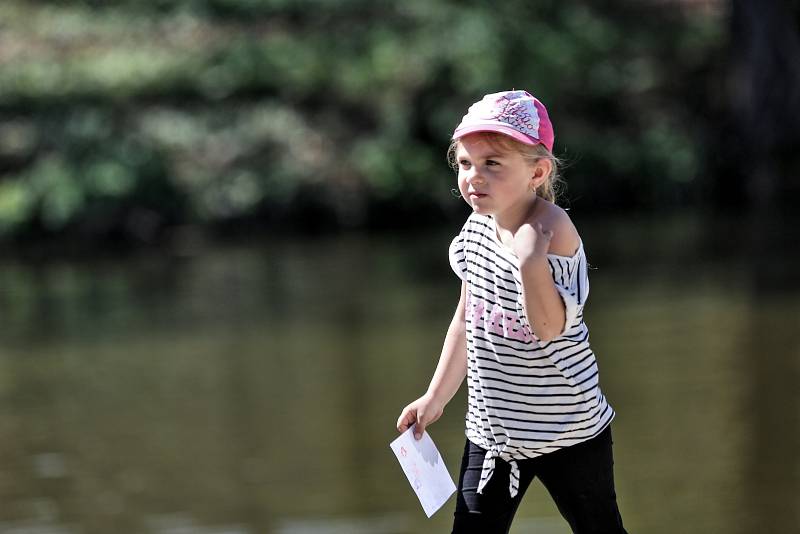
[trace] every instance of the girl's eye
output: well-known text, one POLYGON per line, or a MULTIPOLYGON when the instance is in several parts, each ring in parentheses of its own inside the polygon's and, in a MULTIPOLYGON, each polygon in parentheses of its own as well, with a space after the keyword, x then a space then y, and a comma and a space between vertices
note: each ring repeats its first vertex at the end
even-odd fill
POLYGON ((467 168, 470 166, 470 162, 467 160, 460 160, 459 163, 462 167, 467 168))
POLYGON ((494 160, 487 160, 486 162, 487 166, 491 166, 500 165, 500 163, 494 160))

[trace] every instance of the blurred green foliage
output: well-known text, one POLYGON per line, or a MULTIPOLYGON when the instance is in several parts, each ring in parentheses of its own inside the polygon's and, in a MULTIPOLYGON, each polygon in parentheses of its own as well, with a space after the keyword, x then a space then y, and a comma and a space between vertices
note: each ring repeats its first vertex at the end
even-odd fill
POLYGON ((7 0, 0 5, 0 234, 8 239, 54 233, 150 239, 165 227, 181 224, 211 224, 253 220, 309 226, 406 224, 405 214, 431 221, 463 208, 449 193, 453 180, 444 158, 451 130, 469 105, 485 93, 513 87, 529 89, 547 104, 556 129, 556 152, 568 160, 566 203, 586 209, 678 205, 695 199, 704 178, 704 136, 713 125, 696 111, 715 96, 709 83, 724 41, 723 15, 662 2, 589 3, 573 0, 530 2, 515 0, 497 3, 442 0, 371 1, 363 0, 175 0, 35 1, 7 0))

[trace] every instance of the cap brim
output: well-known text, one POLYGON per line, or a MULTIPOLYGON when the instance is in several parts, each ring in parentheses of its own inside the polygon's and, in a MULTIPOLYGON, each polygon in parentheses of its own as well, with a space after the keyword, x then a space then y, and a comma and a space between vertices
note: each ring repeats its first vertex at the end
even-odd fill
POLYGON ((518 131, 508 126, 496 124, 476 124, 456 129, 453 135, 453 139, 457 139, 473 133, 484 132, 491 132, 500 133, 509 136, 522 143, 529 145, 535 145, 543 142, 518 131))

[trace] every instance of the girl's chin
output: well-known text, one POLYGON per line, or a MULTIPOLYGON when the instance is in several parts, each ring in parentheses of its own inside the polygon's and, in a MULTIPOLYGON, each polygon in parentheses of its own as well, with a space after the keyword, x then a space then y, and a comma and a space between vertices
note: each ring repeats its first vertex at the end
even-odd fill
POLYGON ((470 202, 470 205, 475 213, 482 215, 491 215, 493 212, 484 204, 476 202, 470 202))

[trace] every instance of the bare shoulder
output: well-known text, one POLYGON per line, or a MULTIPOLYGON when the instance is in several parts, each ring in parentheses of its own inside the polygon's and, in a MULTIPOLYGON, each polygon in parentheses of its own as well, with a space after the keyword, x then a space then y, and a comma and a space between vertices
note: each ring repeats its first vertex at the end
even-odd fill
POLYGON ((550 202, 539 199, 542 205, 542 209, 540 214, 537 218, 542 224, 544 230, 552 230, 553 234, 549 249, 549 253, 557 255, 572 257, 577 251, 580 244, 580 238, 578 232, 566 211, 562 208, 550 202))

